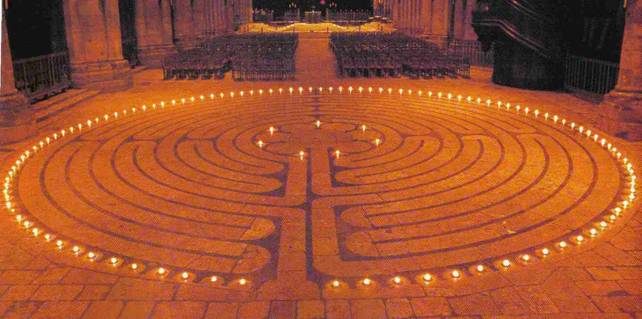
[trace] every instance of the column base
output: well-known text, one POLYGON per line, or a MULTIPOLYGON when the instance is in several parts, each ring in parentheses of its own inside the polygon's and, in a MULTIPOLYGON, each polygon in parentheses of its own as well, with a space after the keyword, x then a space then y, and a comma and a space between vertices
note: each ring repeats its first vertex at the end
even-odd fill
POLYGON ((151 45, 151 46, 138 47, 138 58, 143 65, 150 67, 160 67, 163 59, 166 56, 176 53, 177 51, 174 45, 151 45))
POLYGON ((36 134, 37 130, 34 114, 28 99, 22 94, 18 92, 8 95, 0 96, 0 144, 7 144, 21 141, 36 134))
POLYGON ((111 92, 125 90, 132 86, 130 67, 127 61, 123 59, 121 60, 91 62, 71 64, 71 76, 73 84, 77 87, 84 88, 106 92, 111 92))
POLYGON ((604 101, 600 104, 598 112, 599 116, 597 123, 599 128, 612 135, 632 141, 642 141, 642 92, 625 92, 614 90, 605 96, 604 101))

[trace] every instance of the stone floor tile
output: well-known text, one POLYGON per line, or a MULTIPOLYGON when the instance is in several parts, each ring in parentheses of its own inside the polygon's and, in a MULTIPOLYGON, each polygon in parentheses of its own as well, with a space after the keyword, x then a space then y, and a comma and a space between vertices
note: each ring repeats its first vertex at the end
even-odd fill
POLYGON ((170 300, 174 296, 175 284, 162 282, 136 279, 126 278, 122 278, 114 285, 107 298, 109 299, 126 300, 170 300))
POLYGON ((462 315, 498 315, 502 314, 501 311, 494 302, 490 295, 485 293, 466 296, 448 298, 448 301, 455 314, 462 315))
POLYGON ((38 309, 32 316, 33 319, 72 319, 81 318, 81 317, 88 306, 88 302, 76 301, 50 301, 42 304, 38 309))
POLYGON ((258 301, 253 302, 245 303, 240 305, 238 313, 238 319, 263 319, 268 318, 269 314, 270 306, 270 302, 258 301))
POLYGON ((17 302, 12 304, 10 308, 4 313, 2 318, 7 319, 23 319, 31 318, 33 313, 37 310, 41 303, 31 302, 17 302))
POLYGON ((629 280, 622 280, 618 281, 619 286, 623 288, 628 294, 635 295, 642 295, 642 279, 631 279, 629 280))
POLYGON ((631 313, 638 312, 642 311, 642 296, 594 296, 590 298, 595 302, 602 312, 612 312, 619 313, 617 312, 631 313))
POLYGON ((52 267, 47 269, 41 274, 32 282, 35 284, 52 284, 59 283, 62 278, 70 271, 70 268, 64 267, 52 267))
POLYGON ((385 300, 386 310, 388 318, 393 319, 410 318, 414 317, 414 313, 411 305, 409 300, 405 298, 394 298, 385 300))
POLYGON ((498 308, 500 313, 504 315, 521 315, 529 313, 528 305, 522 299, 514 287, 509 287, 507 288, 503 288, 491 291, 490 294, 494 303, 498 308))
POLYGON ((237 303, 223 303, 215 302, 208 305, 207 311, 203 319, 236 319, 237 317, 239 306, 237 303))
POLYGON ((274 318, 275 319, 285 319, 296 318, 297 309, 296 306, 296 301, 272 301, 270 305, 269 316, 270 319, 274 318))
POLYGON ((351 315, 350 310, 350 303, 346 300, 327 300, 325 303, 325 308, 327 319, 333 319, 350 318, 351 315))
POLYGON ((101 300, 105 299, 111 289, 111 286, 105 285, 86 285, 77 297, 76 300, 101 300))
POLYGON ((17 285, 15 286, 10 286, 4 293, 0 299, 1 300, 17 301, 22 300, 28 300, 35 292, 39 287, 35 285, 17 285))
POLYGON ((74 300, 80 293, 83 289, 83 285, 41 285, 39 287, 31 298, 32 300, 37 301, 55 301, 74 300))
POLYGON ((12 284, 21 285, 28 284, 35 280, 39 276, 40 272, 36 271, 18 270, 9 270, 3 271, 0 275, 0 284, 12 284))
POLYGON ((379 299, 358 299, 350 301, 351 311, 351 319, 386 319, 386 309, 383 301, 379 299))
POLYGON ((620 293, 624 291, 623 289, 617 281, 575 281, 575 285, 587 296, 608 295, 620 293))
POLYGON ((321 319, 325 318, 325 308, 324 303, 320 300, 303 300, 297 302, 297 319, 321 319))
POLYGON ((182 319, 200 318, 204 315, 206 308, 206 304, 203 302, 197 302, 177 301, 175 302, 161 302, 157 303, 153 311, 151 318, 156 319, 182 319))
POLYGON ((148 318, 152 312, 155 304, 154 302, 146 301, 128 301, 125 305, 120 314, 118 318, 121 319, 131 319, 148 318))
POLYGON ((420 298, 410 298, 411 305, 415 315, 422 317, 437 316, 447 316, 452 314, 449 304, 446 298, 442 297, 424 297, 420 298))
POLYGON ((124 305, 123 301, 93 301, 89 306, 82 316, 82 319, 117 319, 124 305))

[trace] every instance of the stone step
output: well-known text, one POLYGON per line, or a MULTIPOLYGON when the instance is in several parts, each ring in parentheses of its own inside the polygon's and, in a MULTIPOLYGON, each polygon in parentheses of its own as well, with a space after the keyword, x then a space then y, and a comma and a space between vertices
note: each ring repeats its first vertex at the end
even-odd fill
POLYGON ((32 107, 36 112, 50 107, 55 104, 59 103, 65 100, 86 92, 88 90, 84 89, 72 88, 61 93, 33 104, 32 107))
POLYGON ((48 102, 44 107, 39 103, 34 106, 36 106, 35 111, 36 121, 41 127, 41 123, 58 114, 69 109, 75 105, 81 102, 94 97, 99 94, 100 91, 80 89, 72 89, 51 99, 41 102, 41 103, 48 102), (50 101, 55 98, 57 98, 53 101, 50 101))

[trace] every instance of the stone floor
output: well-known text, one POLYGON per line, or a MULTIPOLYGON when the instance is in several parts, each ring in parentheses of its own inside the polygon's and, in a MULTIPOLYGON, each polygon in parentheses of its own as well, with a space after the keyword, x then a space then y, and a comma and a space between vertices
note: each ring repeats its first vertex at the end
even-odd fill
MULTIPOLYGON (((0 312, 3 318, 598 318, 642 318, 642 219, 637 204, 616 213, 631 184, 622 161, 599 144, 603 134, 592 127, 596 106, 563 93, 526 91, 493 85, 486 70, 475 68, 472 79, 342 79, 336 77, 326 39, 318 35, 302 37, 297 54, 297 80, 293 82, 161 81, 159 69, 135 73, 135 87, 125 92, 98 95, 41 122, 42 135, 22 143, 0 147, 0 164, 5 173, 24 150, 43 140, 11 183, 17 211, 0 220, 0 312), (598 143, 579 134, 580 125, 599 134, 598 143), (34 225, 15 222, 18 213, 34 225)), ((642 153, 641 145, 606 137, 636 165, 642 153)))

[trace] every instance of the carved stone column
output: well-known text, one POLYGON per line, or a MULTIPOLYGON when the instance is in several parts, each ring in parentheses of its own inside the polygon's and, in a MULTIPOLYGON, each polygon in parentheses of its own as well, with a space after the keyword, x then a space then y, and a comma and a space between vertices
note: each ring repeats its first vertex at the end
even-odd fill
POLYGON ((605 98, 598 112, 601 116, 598 122, 601 128, 611 134, 631 140, 638 141, 642 140, 642 62, 640 58, 640 52, 642 52, 642 7, 639 0, 629 0, 626 10, 625 27, 620 62, 620 70, 617 85, 605 98))
POLYGON ((169 0, 136 0, 136 26, 138 49, 138 57, 142 64, 147 66, 158 67, 163 57, 176 51, 173 41, 172 24, 171 9, 169 0))
POLYGON ((126 89, 131 86, 131 78, 128 62, 123 59, 119 14, 118 0, 64 0, 64 8, 67 43, 69 51, 72 83, 78 87, 94 89, 105 91, 114 91, 126 89))
POLYGON ((36 130, 34 115, 28 100, 24 95, 16 90, 14 81, 13 66, 6 25, 5 10, 2 8, 2 44, 0 96, 0 144, 5 144, 19 141, 35 134, 36 130))

